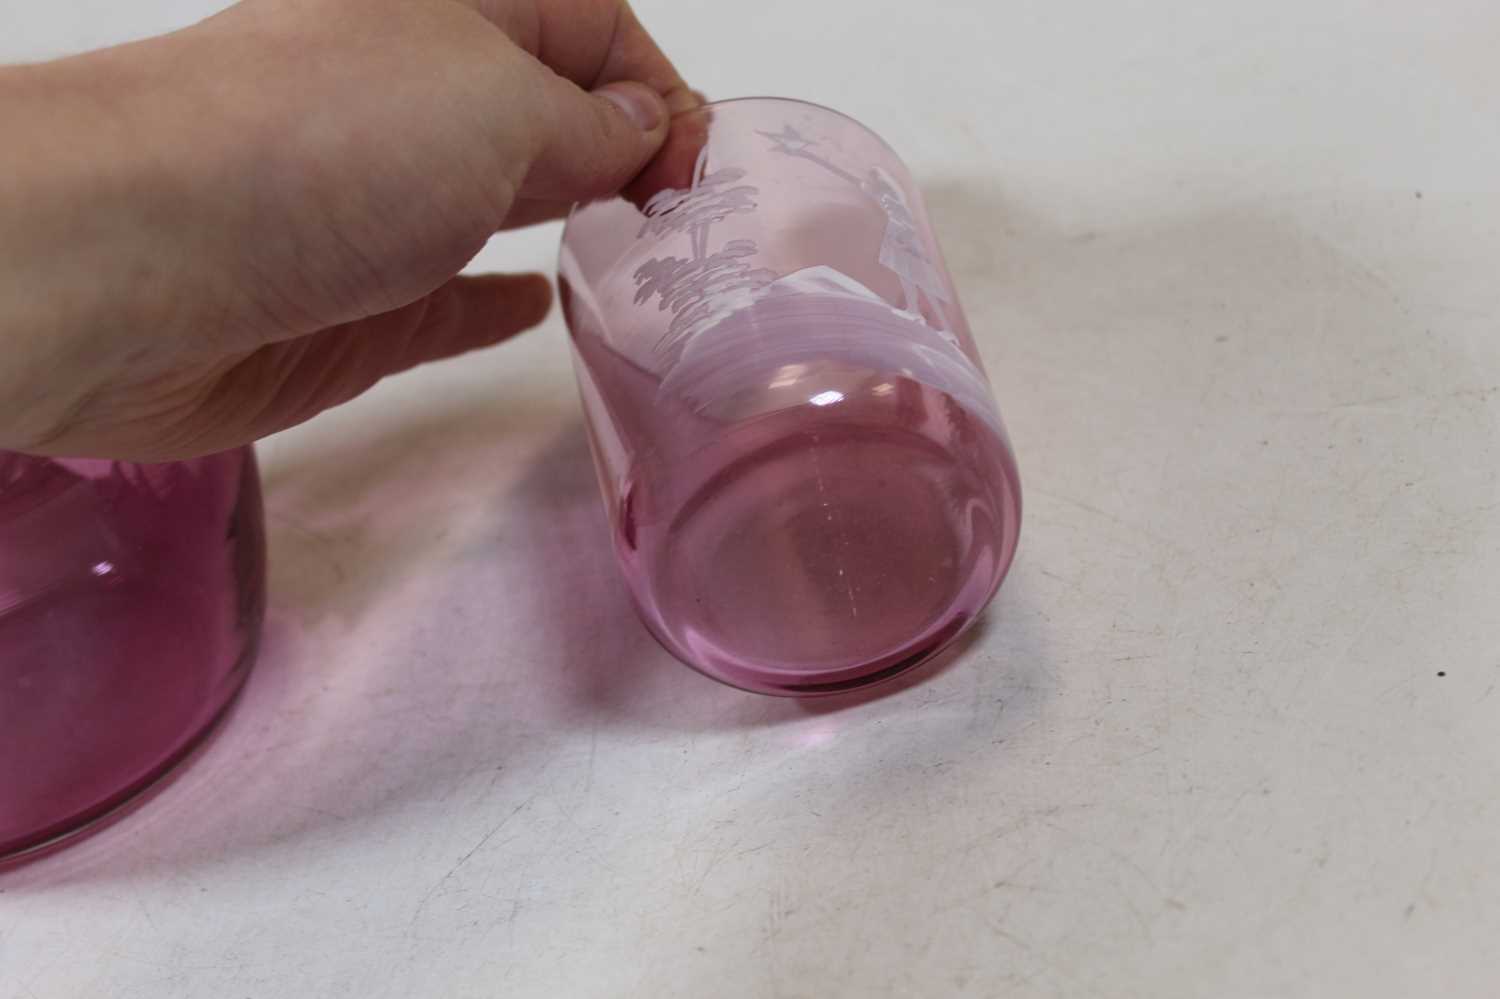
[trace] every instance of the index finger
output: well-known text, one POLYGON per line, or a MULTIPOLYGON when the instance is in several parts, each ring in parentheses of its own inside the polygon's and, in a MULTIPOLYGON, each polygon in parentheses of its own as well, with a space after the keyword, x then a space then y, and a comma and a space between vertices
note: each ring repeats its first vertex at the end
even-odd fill
POLYGON ((546 66, 587 91, 610 83, 628 81, 643 83, 661 94, 672 114, 697 107, 701 102, 635 15, 627 0, 474 0, 482 13, 546 66))

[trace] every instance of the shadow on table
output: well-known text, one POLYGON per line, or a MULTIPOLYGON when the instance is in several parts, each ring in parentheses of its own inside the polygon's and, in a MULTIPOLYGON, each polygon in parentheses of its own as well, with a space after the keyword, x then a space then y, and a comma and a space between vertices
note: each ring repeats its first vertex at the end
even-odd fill
MULTIPOLYGON (((855 725, 864 713, 908 711, 935 699, 969 699, 983 712, 982 686, 1004 687, 1003 727, 1025 726, 1057 683, 1043 612, 1026 568, 1025 531, 1017 570, 979 629, 938 661, 875 691, 804 703, 730 690, 681 666, 656 645, 637 621, 616 567, 575 403, 569 398, 438 409, 424 422, 270 465, 266 481, 272 548, 272 614, 264 654, 231 721, 202 758, 128 821, 4 878, 6 890, 40 890, 68 880, 129 878, 158 869, 184 870, 287 844, 355 837, 387 809, 446 808, 449 797, 505 785, 542 786, 542 769, 605 730, 646 741, 803 724, 844 710, 855 725)), ((1094 335, 1114 322, 1121 302, 1197 293, 1229 270, 1267 296, 1300 277, 1299 235, 1266 218, 1231 211, 1170 222, 1133 235, 1133 252, 1099 255, 1088 235, 1066 236, 1016 214, 975 184, 934 188, 931 201, 975 328, 981 335, 1004 319, 1009 337, 1094 335), (1031 267, 1003 263, 1028 257, 1063 268, 1090 294, 1070 303, 1072 321, 1030 330, 1003 304, 1056 285, 1031 267)), ((944 749, 957 756, 970 738, 998 739, 994 726, 957 726, 944 749)), ((1026 437, 1017 435, 1024 482, 1026 437)))
POLYGON ((898 697, 960 663, 985 630, 983 622, 945 655, 873 691, 809 701, 763 697, 727 688, 688 669, 659 648, 638 621, 616 566, 582 427, 563 406, 517 431, 502 407, 491 413, 457 411, 335 455, 315 455, 269 468, 265 481, 272 554, 271 613, 259 662, 230 718, 199 755, 127 816, 53 854, 0 874, 7 891, 42 890, 66 881, 126 879, 159 869, 180 870, 302 839, 353 834, 380 811, 423 804, 488 774, 507 781, 538 780, 538 746, 566 747, 600 729, 624 729, 642 736, 724 732, 785 724, 898 697), (462 546, 451 544, 448 525, 469 516, 462 546), (517 460, 527 462, 519 478, 494 472, 517 460))

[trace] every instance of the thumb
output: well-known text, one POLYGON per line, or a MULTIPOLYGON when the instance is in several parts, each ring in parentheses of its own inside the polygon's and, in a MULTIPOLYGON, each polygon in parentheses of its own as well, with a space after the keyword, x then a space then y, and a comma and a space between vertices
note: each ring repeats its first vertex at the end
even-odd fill
POLYGON ((634 82, 613 82, 589 93, 558 76, 552 76, 546 119, 538 122, 537 150, 520 189, 520 198, 570 202, 585 201, 617 192, 636 176, 663 144, 669 128, 669 113, 664 99, 647 85, 634 82))

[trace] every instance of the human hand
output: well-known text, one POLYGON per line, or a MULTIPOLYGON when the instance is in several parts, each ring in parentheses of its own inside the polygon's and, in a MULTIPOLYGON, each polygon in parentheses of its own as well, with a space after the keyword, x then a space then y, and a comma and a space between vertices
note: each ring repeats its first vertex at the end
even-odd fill
POLYGON ((248 0, 201 24, 168 36, 53 63, 0 71, 0 137, 0 148, 0 449, 157 461, 225 449, 289 427, 361 393, 387 374, 500 341, 541 321, 550 307, 550 286, 543 276, 455 276, 496 231, 557 217, 573 202, 616 191, 638 173, 666 138, 668 114, 699 103, 621 0, 248 0))

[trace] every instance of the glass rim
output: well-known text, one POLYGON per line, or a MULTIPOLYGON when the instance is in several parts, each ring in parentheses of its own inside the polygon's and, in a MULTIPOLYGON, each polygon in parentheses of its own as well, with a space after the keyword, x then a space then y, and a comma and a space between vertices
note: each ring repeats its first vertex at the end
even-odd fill
MULTIPOLYGON (((671 114, 669 123, 736 105, 793 105, 826 113, 851 123, 873 139, 893 158, 904 166, 905 162, 895 148, 872 128, 850 114, 817 102, 804 99, 765 94, 760 94, 714 100, 671 114)), ((572 203, 565 217, 561 240, 565 245, 568 232, 581 209, 620 197, 618 190, 596 198, 572 203)), ((655 160, 658 151, 641 169, 644 173, 655 160)), ((667 138, 663 142, 663 150, 670 140, 670 124, 667 138)))

